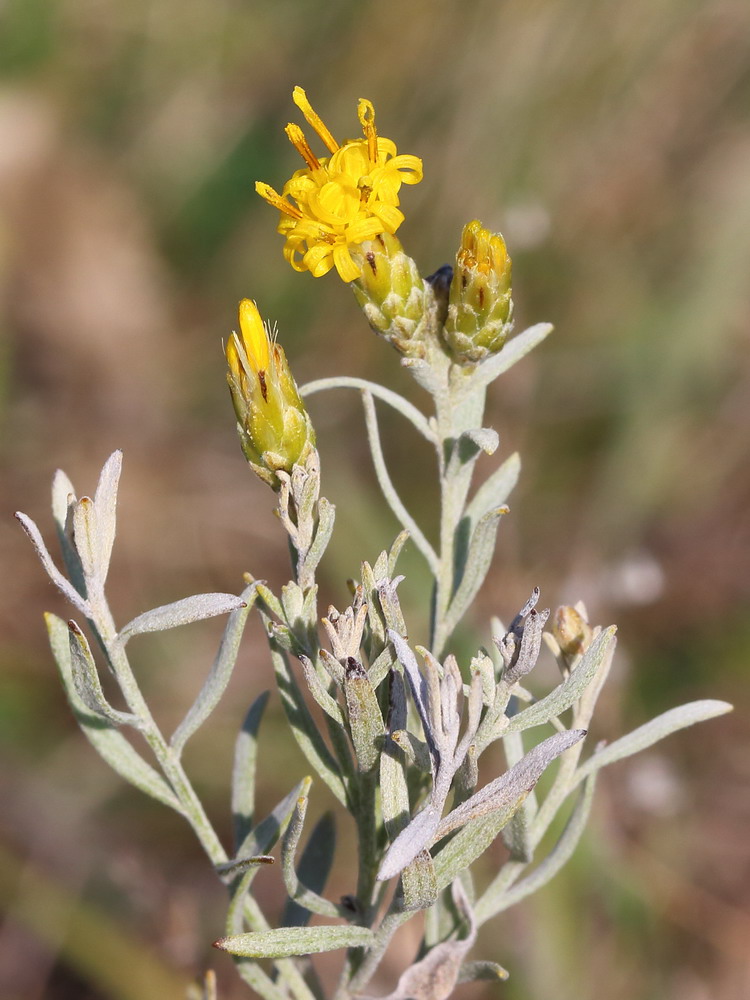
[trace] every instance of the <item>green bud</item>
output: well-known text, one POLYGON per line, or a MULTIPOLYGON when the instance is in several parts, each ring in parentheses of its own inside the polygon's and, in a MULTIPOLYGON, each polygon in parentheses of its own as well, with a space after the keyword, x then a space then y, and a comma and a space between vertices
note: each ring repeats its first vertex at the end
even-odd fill
POLYGON ((464 226, 449 295, 448 312, 444 328, 444 338, 450 352, 456 362, 466 365, 479 363, 501 349, 512 326, 511 263, 503 237, 484 228, 477 219, 464 226))
POLYGON ((401 353, 409 357, 422 357, 424 353, 424 338, 433 327, 436 308, 434 295, 431 287, 421 276, 413 259, 406 255, 399 240, 388 232, 362 243, 356 252, 356 260, 362 275, 352 283, 355 296, 373 330, 385 338, 401 353))
POLYGON ((243 451, 249 463, 258 476, 275 489, 281 487, 276 473, 281 470, 291 472, 294 466, 304 462, 315 446, 315 433, 291 373, 283 350, 269 335, 255 304, 250 299, 243 299, 239 308, 240 334, 233 333, 226 346, 226 355, 229 367, 227 377, 238 423, 238 430, 243 451))

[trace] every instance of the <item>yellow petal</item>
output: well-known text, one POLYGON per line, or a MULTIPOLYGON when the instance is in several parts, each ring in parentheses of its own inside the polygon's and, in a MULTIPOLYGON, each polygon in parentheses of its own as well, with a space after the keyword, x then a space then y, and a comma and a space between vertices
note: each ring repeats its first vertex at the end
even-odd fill
POLYGON ((245 298, 239 303, 239 321, 243 342, 251 365, 256 374, 260 371, 266 371, 269 363, 269 338, 256 305, 252 300, 245 298))

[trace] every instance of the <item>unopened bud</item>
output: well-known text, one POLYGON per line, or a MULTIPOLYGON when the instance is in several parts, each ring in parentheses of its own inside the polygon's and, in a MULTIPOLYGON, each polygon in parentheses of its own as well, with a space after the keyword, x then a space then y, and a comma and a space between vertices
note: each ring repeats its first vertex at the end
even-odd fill
POLYGON ((444 338, 452 356, 459 364, 476 364, 501 349, 512 326, 511 263, 503 237, 484 228, 477 219, 464 226, 449 295, 448 313, 444 328, 444 338))
POLYGON ((283 350, 269 334, 254 302, 244 298, 239 307, 240 333, 233 333, 226 346, 226 355, 229 368, 227 378, 238 423, 238 429, 244 454, 256 474, 276 490, 281 485, 276 474, 280 469, 290 473, 295 465, 305 461, 315 445, 315 433, 291 373, 283 350))
POLYGON ((552 629, 553 636, 557 642, 564 657, 569 662, 586 651, 590 644, 593 636, 592 628, 585 619, 573 606, 560 606, 555 613, 552 629))
POLYGON ((362 273, 352 284, 356 298, 373 330, 382 336, 406 357, 421 357, 424 353, 424 336, 433 325, 428 321, 435 315, 435 298, 432 289, 420 275, 415 262, 405 253, 399 240, 387 232, 363 243, 354 255, 362 273))

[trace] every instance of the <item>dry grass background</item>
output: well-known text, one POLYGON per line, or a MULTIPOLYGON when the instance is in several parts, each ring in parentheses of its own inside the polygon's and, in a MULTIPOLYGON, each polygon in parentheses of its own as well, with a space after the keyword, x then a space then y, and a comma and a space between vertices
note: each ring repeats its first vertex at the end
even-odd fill
MULTIPOLYGON (((89 751, 68 715, 44 640, 40 611, 66 612, 9 514, 22 507, 49 529, 48 488, 53 469, 62 465, 85 492, 113 447, 125 448, 125 469, 111 591, 118 620, 197 590, 237 590, 244 569, 283 582, 286 556, 265 488, 246 471, 234 435, 220 349, 239 297, 251 294, 274 320, 300 381, 339 371, 387 380, 420 401, 387 348, 365 329, 350 294, 337 280, 295 275, 283 264, 273 214, 252 192, 256 177, 278 185, 296 162, 283 134, 293 84, 304 85, 336 135, 352 135, 357 97, 373 99, 382 131, 425 160, 425 181, 405 194, 404 242, 427 274, 452 257, 462 224, 474 216, 504 232, 513 255, 518 326, 551 319, 556 335, 492 392, 491 415, 506 451, 521 449, 525 468, 475 620, 512 613, 536 582, 550 605, 585 597, 595 621, 620 623, 621 653, 596 736, 612 736, 680 700, 712 695, 736 702, 736 714, 691 731, 607 774, 587 837, 572 865, 554 884, 486 929, 478 950, 510 967, 512 979, 486 993, 510 1000, 739 1000, 750 995, 748 646, 750 322, 750 8, 739 0, 478 0, 462 3, 445 0, 245 0, 6 0, 0 7, 0 419, 2 610, 0 641, 0 900, 0 983, 8 1000, 179 998, 183 983, 213 963, 224 1000, 242 996, 229 964, 208 946, 221 929, 223 897, 179 819, 120 784, 89 751)), ((325 567, 325 598, 342 603, 345 579, 390 541, 396 527, 380 509, 353 399, 343 393, 313 400, 328 496, 340 506, 339 531, 325 567)), ((219 827, 228 829, 227 776, 235 731, 250 699, 271 681, 262 635, 252 626, 230 692, 187 756, 219 827)), ((220 625, 214 623, 148 641, 136 650, 144 685, 167 727, 185 711, 212 656, 220 625)), ((396 423, 384 418, 387 450, 404 496, 430 520, 430 461, 396 423)), ((265 729, 259 798, 269 807, 305 768, 284 733, 275 703, 265 729)), ((413 554, 405 562, 415 636, 424 620, 424 578, 413 554)), ((383 969, 383 993, 410 957, 409 933, 383 969)), ((271 870, 257 881, 273 915, 280 905, 279 875, 271 870)), ((349 889, 344 866, 335 872, 333 891, 349 889)))

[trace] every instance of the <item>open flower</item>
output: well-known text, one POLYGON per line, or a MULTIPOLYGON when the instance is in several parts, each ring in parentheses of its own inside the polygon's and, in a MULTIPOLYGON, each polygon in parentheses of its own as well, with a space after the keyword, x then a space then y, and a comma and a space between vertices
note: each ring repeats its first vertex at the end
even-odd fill
POLYGON ((229 369, 227 377, 236 414, 242 447, 249 464, 262 479, 275 488, 280 486, 276 472, 283 470, 290 473, 293 466, 304 461, 316 443, 314 430, 291 373, 283 350, 270 335, 254 302, 244 298, 239 305, 239 333, 233 333, 225 347, 229 369))
POLYGON ((296 86, 292 98, 331 155, 318 158, 311 149, 301 128, 293 123, 286 126, 287 135, 305 162, 305 167, 295 172, 280 194, 267 184, 257 181, 255 190, 282 213, 277 230, 285 237, 284 256, 297 271, 309 270, 316 278, 335 268, 344 281, 349 282, 360 276, 360 265, 352 258, 351 249, 384 233, 394 234, 405 217, 399 208, 399 191, 402 184, 417 184, 422 178, 422 162, 416 155, 398 154, 394 141, 377 135, 374 107, 368 100, 359 99, 358 116, 364 137, 339 144, 311 106, 303 89, 296 86))

